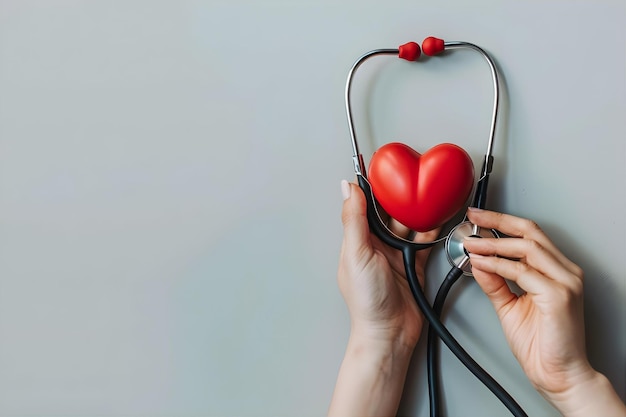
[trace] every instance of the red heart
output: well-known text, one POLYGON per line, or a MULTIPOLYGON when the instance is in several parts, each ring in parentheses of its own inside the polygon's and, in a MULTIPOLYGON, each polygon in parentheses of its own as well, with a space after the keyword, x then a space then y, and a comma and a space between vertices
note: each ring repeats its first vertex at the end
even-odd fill
POLYGON ((369 179, 374 195, 384 210, 392 217, 411 229, 420 232, 429 231, 442 225, 453 217, 465 204, 473 188, 474 170, 472 160, 462 148, 450 143, 437 145, 421 155, 410 147, 400 143, 390 143, 383 146, 373 154, 369 168, 369 179))

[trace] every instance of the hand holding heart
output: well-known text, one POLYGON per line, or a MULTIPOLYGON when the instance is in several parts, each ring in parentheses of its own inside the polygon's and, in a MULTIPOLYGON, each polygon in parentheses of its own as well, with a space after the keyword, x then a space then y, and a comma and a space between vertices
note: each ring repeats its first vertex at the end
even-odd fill
MULTIPOLYGON (((350 337, 329 410, 328 416, 365 415, 395 415, 399 403, 406 374, 414 348, 418 340, 424 320, 412 296, 406 277, 401 253, 386 245, 370 232, 367 219, 365 194, 358 186, 344 181, 341 186, 344 197, 342 216, 344 235, 339 263, 338 284, 349 310, 351 322, 350 337)), ((423 284, 423 273, 429 250, 418 251, 416 258, 416 270, 423 284)), ((398 236, 408 239, 410 230, 391 219, 388 226, 398 236)), ((418 242, 434 241, 438 234, 438 229, 424 233, 417 233, 414 240, 418 242)))
MULTIPOLYGON (((406 277, 402 256, 400 252, 384 244, 370 231, 367 220, 365 195, 358 186, 344 181, 342 187, 345 201, 343 206, 342 219, 344 226, 344 237, 341 251, 338 278, 339 287, 347 303, 352 320, 353 331, 369 335, 375 328, 379 338, 391 340, 402 339, 404 344, 412 349, 420 335, 423 319, 413 299, 406 277)), ((424 268, 430 249, 418 251, 416 258, 416 270, 423 286, 424 268)), ((391 218, 389 225, 392 231, 404 238, 408 238, 410 231, 391 218)), ((424 233, 419 233, 413 238, 417 242, 433 241, 438 236, 438 229, 424 233)))

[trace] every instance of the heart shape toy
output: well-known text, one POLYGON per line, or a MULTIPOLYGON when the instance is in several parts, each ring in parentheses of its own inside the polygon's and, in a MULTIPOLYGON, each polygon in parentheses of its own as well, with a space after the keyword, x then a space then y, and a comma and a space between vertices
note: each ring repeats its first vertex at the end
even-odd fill
POLYGON ((390 143, 381 147, 373 154, 370 164, 368 177, 374 195, 384 210, 392 217, 411 229, 420 232, 432 230, 442 225, 453 217, 465 204, 473 188, 474 168, 470 156, 461 148, 456 145, 448 143, 437 145, 421 155, 410 147, 401 143, 390 143))

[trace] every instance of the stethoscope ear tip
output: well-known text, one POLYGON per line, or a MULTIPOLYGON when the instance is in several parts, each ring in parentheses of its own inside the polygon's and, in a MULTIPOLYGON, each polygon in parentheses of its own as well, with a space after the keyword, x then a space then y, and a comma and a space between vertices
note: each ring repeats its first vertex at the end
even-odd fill
POLYGON ((441 39, 434 37, 430 36, 425 39, 422 44, 422 49, 425 55, 429 56, 433 56, 438 54, 444 51, 445 47, 445 42, 441 39))
POLYGON ((415 42, 409 42, 398 47, 398 57, 405 60, 410 61, 415 61, 419 58, 421 54, 421 50, 419 45, 415 42))
POLYGON ((399 58, 409 61, 418 61, 422 51, 426 56, 434 56, 444 51, 445 47, 445 42, 441 39, 431 36, 424 39, 421 47, 415 42, 409 42, 398 47, 398 54, 399 58))

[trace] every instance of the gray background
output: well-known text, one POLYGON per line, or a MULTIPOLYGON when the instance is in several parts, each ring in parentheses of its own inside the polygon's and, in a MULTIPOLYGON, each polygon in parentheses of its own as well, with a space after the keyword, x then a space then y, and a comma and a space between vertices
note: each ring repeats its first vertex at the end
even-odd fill
MULTIPOLYGON (((386 1, 302 2, 0 0, 0 414, 4 416, 317 416, 325 414, 349 332, 349 318, 335 281, 341 237, 339 180, 353 178, 351 152, 343 105, 343 88, 348 68, 361 53, 380 47, 392 47, 431 35, 476 43, 494 55, 506 86, 497 140, 490 207, 537 220, 567 255, 586 270, 587 347, 594 366, 608 375, 622 397, 626 397, 626 361, 624 244, 626 201, 626 4, 622 1, 540 1, 446 2, 386 1)), ((491 86, 486 66, 477 54, 457 52, 446 57, 413 64, 383 58, 362 69, 355 83, 355 115, 366 160, 375 148, 388 141, 403 141, 422 151, 447 140, 465 147, 477 162, 484 151, 489 125, 491 86)), ((513 395, 532 416, 558 414, 532 389, 509 351, 490 305, 472 280, 465 280, 452 294, 446 322, 460 341, 513 395)), ((450 416, 502 416, 507 411, 444 349, 445 398, 450 416)), ((427 416, 424 345, 420 342, 408 376, 401 414, 427 416)), ((438 249, 429 267, 428 294, 432 294, 448 265, 438 249)))

